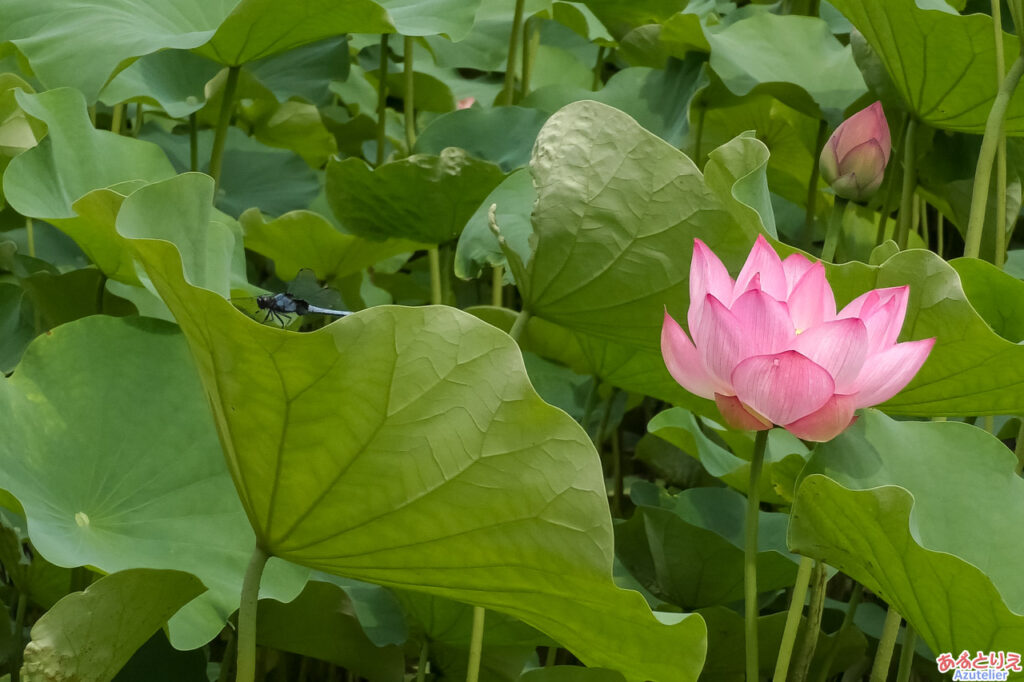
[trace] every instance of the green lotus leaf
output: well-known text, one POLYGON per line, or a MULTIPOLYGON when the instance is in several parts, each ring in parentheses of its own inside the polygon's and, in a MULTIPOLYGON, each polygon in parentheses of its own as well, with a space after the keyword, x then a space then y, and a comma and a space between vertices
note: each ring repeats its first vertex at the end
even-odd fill
POLYGON ((361 159, 330 160, 327 167, 326 189, 331 208, 344 227, 357 235, 379 240, 390 237, 407 239, 426 244, 443 244, 456 238, 482 201, 503 180, 504 175, 496 165, 470 157, 461 149, 447 148, 438 157, 419 154, 372 169, 361 159))
MULTIPOLYGON (((997 91, 994 31, 991 17, 981 12, 964 16, 937 9, 921 9, 914 0, 837 0, 833 3, 862 34, 884 64, 892 82, 908 107, 918 119, 937 128, 982 134, 997 91)), ((1004 121, 1006 134, 1017 135, 1024 133, 1024 94, 1019 87, 1012 97, 1004 121)), ((1018 54, 1019 45, 1015 36, 1003 33, 1003 47, 1006 65, 1011 64, 1018 54)))
POLYGON ((357 580, 428 592, 510 614, 563 643, 585 662, 624 670, 631 680, 695 680, 703 661, 704 633, 700 619, 673 615, 673 627, 659 623, 638 594, 617 589, 611 581, 612 535, 601 468, 587 434, 564 413, 543 403, 529 385, 518 349, 505 334, 456 309, 375 307, 304 335, 255 324, 215 293, 186 284, 175 247, 163 241, 136 240, 135 251, 190 339, 237 490, 262 547, 275 556, 357 580))
POLYGON ((160 106, 171 117, 182 118, 202 108, 206 101, 205 86, 221 70, 221 66, 205 58, 185 50, 164 50, 140 58, 112 79, 99 94, 99 101, 111 106, 131 100, 136 100, 160 106))
POLYGON ((342 233, 334 227, 322 216, 311 211, 293 211, 267 222, 258 210, 251 209, 239 216, 245 235, 245 247, 274 261, 275 273, 283 280, 292 280, 302 268, 310 268, 320 280, 330 282, 358 273, 383 260, 399 254, 415 251, 423 247, 417 243, 399 239, 372 241, 353 235, 342 233))
POLYGON ((22 677, 27 682, 43 682, 47 680, 68 679, 96 681, 112 679, 138 648, 183 605, 202 593, 205 588, 195 576, 179 571, 144 569, 131 569, 105 576, 81 592, 76 592, 64 597, 32 626, 32 640, 25 649, 22 677))
POLYGON ((36 94, 17 93, 17 101, 26 114, 45 123, 49 134, 36 146, 12 160, 4 175, 4 193, 10 205, 22 215, 46 219, 72 218, 76 215, 71 203, 93 190, 137 182, 152 182, 174 176, 174 170, 162 151, 153 144, 93 128, 89 120, 84 99, 81 94, 67 87, 36 94))
POLYGON ((414 152, 438 155, 447 147, 460 147, 475 157, 498 164, 506 173, 529 163, 531 150, 537 134, 547 117, 543 112, 531 108, 506 106, 491 108, 473 108, 455 111, 437 118, 417 136, 414 152), (494 131, 501 131, 499 136, 494 131))
POLYGON ((525 168, 512 173, 487 196, 470 218, 461 234, 456 248, 454 270, 456 276, 466 279, 479 277, 484 267, 505 266, 507 261, 497 236, 491 230, 489 216, 490 206, 496 205, 495 220, 507 247, 517 253, 521 260, 526 260, 530 253, 529 238, 532 233, 530 217, 536 198, 531 175, 525 168))
POLYGON ((866 92, 866 87, 848 46, 842 45, 832 34, 827 24, 821 18, 757 12, 717 30, 706 32, 706 38, 711 47, 710 66, 732 92, 744 96, 756 88, 774 96, 791 107, 816 118, 820 111, 840 121, 844 111, 866 92))
POLYGON ((244 70, 273 93, 280 103, 295 97, 299 97, 318 106, 327 106, 332 98, 329 86, 331 80, 345 81, 350 72, 350 61, 347 38, 338 36, 294 49, 277 56, 247 64, 244 70))
POLYGON ((616 39, 620 39, 632 29, 643 25, 661 23, 666 20, 680 10, 680 3, 668 0, 584 0, 583 4, 590 9, 616 39))
MULTIPOLYGON (((63 567, 92 566, 109 573, 136 568, 174 569, 195 574, 210 590, 178 612, 170 621, 170 639, 178 648, 195 648, 212 639, 237 607, 243 576, 254 539, 225 468, 212 421, 185 342, 172 325, 159 321, 91 316, 55 329, 33 342, 13 376, 0 381, 0 410, 8 417, 0 449, 0 467, 4 472, 3 486, 23 505, 33 546, 50 562, 63 567), (96 409, 96 395, 104 395, 103 410, 96 409)), ((305 576, 299 568, 275 561, 263 583, 264 595, 287 600, 299 592, 305 576)))
POLYGON ((865 585, 899 611, 908 620, 933 652, 1011 649, 1024 639, 1024 581, 1018 568, 1024 558, 1024 546, 1007 540, 1019 532, 1017 521, 1024 512, 1024 482, 1014 473, 1015 457, 1003 444, 983 430, 958 422, 896 422, 871 409, 838 438, 817 447, 797 488, 788 540, 792 550, 828 562, 865 585))
POLYGON ((91 104, 103 86, 124 61, 170 48, 184 50, 195 48, 206 43, 239 0, 169 0, 155 4, 144 0, 12 0, 4 5, 4 20, 0 26, 0 42, 10 41, 26 57, 36 77, 49 89, 70 86, 80 91, 91 104))
POLYGON ((22 288, 14 284, 0 283, 0 373, 9 373, 16 367, 25 349, 36 334, 33 311, 30 301, 28 301, 22 288))
POLYGON ((519 678, 521 682, 624 682, 625 678, 618 672, 594 668, 583 668, 576 666, 553 666, 532 670, 525 673, 519 678))

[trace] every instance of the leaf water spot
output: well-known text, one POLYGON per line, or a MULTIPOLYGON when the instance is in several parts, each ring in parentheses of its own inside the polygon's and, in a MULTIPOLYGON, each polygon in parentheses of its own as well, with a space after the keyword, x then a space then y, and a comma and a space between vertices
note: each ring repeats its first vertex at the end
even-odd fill
POLYGON ((74 517, 77 525, 84 528, 90 526, 90 520, 87 514, 83 512, 77 512, 74 517))

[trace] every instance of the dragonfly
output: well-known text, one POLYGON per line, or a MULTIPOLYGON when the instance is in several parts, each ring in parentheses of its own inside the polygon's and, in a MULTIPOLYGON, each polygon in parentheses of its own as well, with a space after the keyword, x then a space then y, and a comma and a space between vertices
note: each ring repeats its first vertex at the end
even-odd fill
POLYGON ((338 317, 348 316, 352 312, 341 309, 342 303, 340 294, 332 289, 326 288, 320 284, 312 270, 303 268, 288 285, 285 292, 255 296, 257 308, 265 313, 263 322, 267 322, 271 317, 283 327, 286 326, 287 316, 292 314, 302 316, 309 314, 320 314, 338 317))

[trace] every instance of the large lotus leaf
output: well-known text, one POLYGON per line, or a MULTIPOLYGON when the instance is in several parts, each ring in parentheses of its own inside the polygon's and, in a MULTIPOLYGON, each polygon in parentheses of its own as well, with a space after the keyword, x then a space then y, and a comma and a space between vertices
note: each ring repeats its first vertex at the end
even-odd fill
POLYGON ((172 177, 174 170, 161 150, 153 144, 93 128, 88 117, 85 100, 80 93, 67 87, 36 94, 17 93, 17 102, 27 114, 44 122, 49 134, 36 146, 12 160, 4 175, 4 193, 10 205, 23 215, 38 218, 50 219, 75 217, 72 202, 93 190, 135 181, 151 182, 172 177))
MULTIPOLYGON (((744 586, 743 567, 745 498, 737 492, 724 488, 696 488, 683 491, 675 496, 661 495, 653 484, 634 484, 630 494, 637 507, 632 519, 616 526, 616 549, 619 559, 641 583, 657 597, 688 610, 715 605, 725 605, 743 600, 744 586)), ((792 585, 798 564, 786 549, 787 514, 761 511, 758 532, 758 590, 763 593, 792 585)))
POLYGON ((352 615, 353 605, 343 591, 333 584, 311 579, 296 600, 286 604, 271 600, 264 600, 259 603, 257 618, 257 641, 260 645, 332 662, 371 682, 389 682, 402 678, 405 661, 402 649, 394 645, 377 647, 367 636, 356 617, 352 615))
POLYGON ((376 308, 358 313, 306 335, 258 325, 214 293, 186 284, 174 246, 163 241, 137 240, 136 252, 189 338, 212 407, 237 490, 262 546, 273 555, 350 578, 428 592, 511 614, 563 643, 586 662, 627 670, 631 680, 695 680, 703 660, 704 634, 700 619, 672 617, 673 627, 657 622, 639 595, 617 589, 611 581, 612 532, 599 460, 585 432, 563 412, 544 404, 529 385, 517 347, 504 333, 452 308, 376 308))
POLYGON ((408 239, 427 244, 443 244, 457 237, 468 220, 484 199, 505 177, 495 164, 474 159, 458 148, 447 148, 438 156, 418 154, 371 169, 362 159, 352 158, 337 161, 332 159, 327 166, 326 191, 331 208, 344 227, 356 234, 378 240, 390 237, 408 239))
POLYGON ((112 679, 138 648, 182 606, 204 591, 203 585, 195 576, 179 571, 144 569, 135 569, 118 572, 104 577, 83 591, 69 594, 41 617, 32 627, 32 641, 26 646, 22 678, 27 682, 41 682, 70 679, 86 682, 101 682, 112 679))
POLYGON ((445 148, 456 146, 464 149, 475 157, 496 163, 506 172, 527 165, 536 136, 547 117, 545 113, 534 109, 522 107, 506 107, 484 108, 477 107, 452 112, 437 118, 418 136, 414 150, 418 153, 440 155, 445 148))
MULTIPOLYGON (((254 538, 233 489, 187 345, 172 325, 160 321, 93 316, 57 328, 33 342, 13 377, 0 381, 0 412, 6 415, 4 438, 0 440, 0 467, 4 472, 3 486, 24 505, 31 541, 42 556, 60 566, 91 565, 106 573, 142 567, 182 570, 196 575, 210 589, 171 618, 170 639, 178 648, 195 648, 212 639, 237 607, 242 581, 254 538), (96 395, 103 395, 103 409, 96 409, 96 395)), ((263 583, 264 595, 287 600, 300 591, 304 574, 293 566, 275 562, 263 583)))
POLYGON ((162 107, 169 116, 176 118, 184 117, 202 108, 206 101, 205 86, 220 71, 221 66, 205 58, 185 50, 164 50, 139 59, 112 79, 99 94, 100 101, 111 106, 130 100, 137 100, 162 107))
MULTIPOLYGON (((534 254, 524 269, 511 263, 527 313, 597 338, 657 352, 664 306, 683 320, 688 303, 689 263, 695 237, 700 237, 721 256, 745 256, 757 228, 754 223, 739 223, 722 199, 706 184, 700 171, 685 155, 644 129, 626 115, 601 103, 588 101, 571 104, 551 117, 539 134, 531 167, 539 197, 534 212, 534 254)), ((750 158, 750 169, 763 165, 764 158, 750 158)))
MULTIPOLYGON (((529 239, 532 232, 530 217, 536 198, 531 175, 527 169, 519 169, 512 173, 488 195, 468 221, 460 235, 455 255, 454 271, 457 276, 464 279, 478 278, 485 266, 504 266, 508 263, 497 237, 491 229, 489 215, 491 205, 495 206, 495 221, 508 248, 512 249, 524 262, 530 255, 529 239)), ((511 273, 506 272, 506 279, 511 279, 511 273)))
POLYGON ((267 222, 258 210, 252 209, 239 216, 245 235, 246 248, 273 260, 277 276, 284 280, 292 280, 301 269, 308 268, 314 271, 319 279, 328 282, 354 274, 395 255, 414 251, 423 247, 417 243, 396 239, 373 241, 340 232, 322 216, 311 211, 294 211, 267 222))
POLYGON ((375 0, 387 10, 397 32, 407 36, 429 36, 443 34, 453 41, 459 41, 466 36, 473 26, 475 17, 481 5, 481 0, 375 0))
MULTIPOLYGON (((882 61, 891 79, 907 106, 917 118, 937 128, 982 134, 997 91, 995 47, 991 17, 980 13, 963 16, 935 9, 921 9, 914 0, 836 0, 832 4, 843 13, 863 35, 882 61)), ((1004 124, 1007 134, 1024 134, 1024 94, 1019 87, 1010 101, 1004 124)), ((1012 63, 1020 50, 1015 36, 1003 34, 1003 45, 1006 65, 1012 63)))
POLYGON ((710 66, 734 94, 744 95, 759 87, 789 105, 810 115, 817 115, 819 109, 840 120, 843 111, 866 92, 866 87, 848 46, 844 46, 834 36, 821 18, 790 15, 781 16, 765 12, 756 12, 719 30, 707 32, 706 37, 711 47, 710 66))
POLYGON ((521 682, 626 682, 620 673, 610 670, 595 668, 585 668, 577 666, 551 666, 528 671, 519 678, 521 682))
POLYGON ((33 309, 22 288, 12 284, 0 283, 0 373, 9 373, 16 367, 25 349, 36 334, 33 309))
POLYGON ((293 97, 299 97, 318 106, 328 105, 332 98, 328 83, 333 80, 344 80, 348 77, 350 68, 348 42, 343 35, 291 50, 281 55, 248 64, 244 70, 272 92, 279 102, 283 102, 293 97))
POLYGON ((394 591, 380 586, 325 573, 314 570, 310 577, 311 580, 331 583, 345 592, 351 604, 351 609, 366 635, 375 646, 380 647, 405 644, 408 639, 408 629, 404 613, 394 591))
POLYGON ((674 0, 584 0, 583 4, 587 6, 607 28, 616 39, 620 39, 632 29, 643 25, 661 23, 679 11, 684 3, 674 0))
POLYGON ((251 125, 253 138, 267 146, 290 150, 296 153, 312 168, 319 168, 326 164, 328 159, 337 152, 337 143, 333 134, 329 132, 317 107, 311 104, 297 101, 288 101, 281 104, 264 100, 259 100, 249 107, 242 107, 251 125))
POLYGON ((123 61, 169 48, 186 50, 200 46, 212 37, 218 27, 239 0, 171 0, 155 3, 144 0, 11 0, 4 3, 4 21, 0 22, 0 42, 10 41, 26 56, 36 77, 49 89, 70 85, 83 93, 91 103, 112 74, 123 61))
POLYGON ((800 553, 820 559, 850 575, 899 610, 934 652, 1014 649, 1024 640, 1024 582, 1018 569, 1024 559, 1024 546, 1012 540, 1020 535, 1019 519, 1024 515, 1024 482, 1014 473, 1015 457, 1001 442, 982 430, 959 422, 896 422, 871 409, 838 438, 818 446, 798 486, 789 535, 790 546, 800 553))
MULTIPOLYGON (((30 602, 47 610, 68 593, 71 585, 71 571, 66 568, 57 567, 38 554, 32 547, 27 531, 26 521, 20 513, 0 507, 0 564, 4 567, 9 583, 21 593, 25 594, 30 602)), ((14 499, 14 506, 19 506, 14 499)))

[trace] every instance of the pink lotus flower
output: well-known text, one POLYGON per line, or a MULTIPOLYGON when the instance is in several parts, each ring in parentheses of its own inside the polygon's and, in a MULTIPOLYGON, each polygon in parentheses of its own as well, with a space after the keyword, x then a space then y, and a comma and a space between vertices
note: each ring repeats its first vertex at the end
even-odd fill
POLYGON ((880 187, 891 152, 890 133, 881 103, 875 103, 855 114, 837 127, 822 150, 819 161, 821 175, 838 196, 857 201, 869 198, 880 187))
POLYGON ((727 423, 734 428, 762 430, 779 424, 798 437, 810 441, 829 441, 855 421, 854 410, 884 402, 899 392, 923 365, 936 339, 896 343, 905 316, 909 293, 909 286, 872 290, 862 295, 838 312, 823 264, 794 253, 782 261, 763 236, 759 236, 735 282, 715 255, 700 239, 695 239, 690 275, 690 304, 687 319, 692 340, 666 311, 661 338, 662 353, 672 377, 690 392, 715 401, 727 423))
POLYGON ((475 102, 475 97, 470 96, 457 101, 456 108, 458 110, 468 109, 468 108, 472 107, 475 102))

